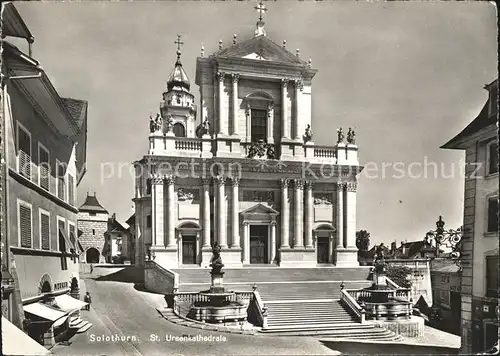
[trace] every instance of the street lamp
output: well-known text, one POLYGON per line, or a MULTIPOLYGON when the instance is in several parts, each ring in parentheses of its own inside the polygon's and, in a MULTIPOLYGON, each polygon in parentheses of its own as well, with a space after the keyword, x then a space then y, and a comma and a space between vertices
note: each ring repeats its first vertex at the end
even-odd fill
POLYGON ((448 258, 455 262, 461 272, 462 268, 462 263, 461 259, 463 256, 461 252, 461 244, 463 233, 462 227, 456 230, 452 229, 444 230, 445 223, 440 215, 436 225, 436 229, 426 233, 424 240, 424 244, 421 251, 424 254, 431 254, 433 259, 440 258, 440 246, 445 246, 451 248, 451 252, 448 258))

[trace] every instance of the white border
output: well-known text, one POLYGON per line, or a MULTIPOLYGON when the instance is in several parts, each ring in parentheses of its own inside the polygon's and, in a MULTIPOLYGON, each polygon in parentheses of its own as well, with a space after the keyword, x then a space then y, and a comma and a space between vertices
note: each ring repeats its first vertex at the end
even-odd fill
POLYGON ((50 212, 41 208, 39 208, 39 237, 40 235, 39 242, 39 249, 45 251, 50 251, 51 249, 51 226, 50 219, 51 221, 51 216, 50 212), (49 217, 49 249, 47 250, 43 250, 42 245, 42 224, 41 226, 42 215, 45 215, 49 217))
POLYGON ((38 142, 38 161, 37 159, 38 165, 38 185, 44 189, 41 185, 41 181, 40 166, 41 165, 40 158, 40 150, 44 150, 48 155, 48 162, 47 162, 49 166, 48 179, 48 190, 46 191, 50 192, 50 186, 51 188, 50 179, 51 175, 50 162, 50 152, 39 140, 38 142))
POLYGON ((25 247, 23 248, 28 248, 33 249, 33 213, 32 204, 26 202, 20 199, 17 199, 17 218, 18 238, 18 245, 19 247, 23 247, 21 242, 21 236, 20 215, 20 206, 24 206, 29 208, 30 209, 31 217, 30 215, 31 230, 30 228, 31 233, 30 242, 31 246, 29 247, 25 247))

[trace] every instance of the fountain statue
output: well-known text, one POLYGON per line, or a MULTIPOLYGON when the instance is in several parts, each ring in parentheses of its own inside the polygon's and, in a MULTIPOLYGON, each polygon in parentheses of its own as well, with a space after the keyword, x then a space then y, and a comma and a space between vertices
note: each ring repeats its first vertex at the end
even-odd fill
POLYGON ((222 269, 224 266, 220 253, 222 249, 217 241, 212 247, 212 257, 210 263, 211 284, 210 289, 199 293, 203 300, 195 301, 186 317, 203 322, 214 323, 242 322, 246 321, 247 315, 247 306, 240 302, 235 300, 236 293, 232 291, 226 291, 223 285, 223 277, 224 273, 222 269))

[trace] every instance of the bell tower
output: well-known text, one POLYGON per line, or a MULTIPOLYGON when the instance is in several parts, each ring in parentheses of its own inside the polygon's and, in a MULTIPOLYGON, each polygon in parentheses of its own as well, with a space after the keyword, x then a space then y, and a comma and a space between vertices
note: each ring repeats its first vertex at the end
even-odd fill
POLYGON ((162 131, 169 135, 179 137, 195 137, 196 106, 194 103, 194 97, 190 92, 190 82, 182 66, 181 59, 181 47, 183 44, 179 33, 175 42, 177 46, 177 59, 167 82, 167 91, 163 93, 163 99, 160 104, 160 113, 163 123, 162 131))

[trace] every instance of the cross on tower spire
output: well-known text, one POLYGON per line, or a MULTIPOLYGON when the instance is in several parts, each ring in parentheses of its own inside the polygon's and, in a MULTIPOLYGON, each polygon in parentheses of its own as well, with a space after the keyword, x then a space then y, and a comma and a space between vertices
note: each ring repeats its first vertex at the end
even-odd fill
POLYGON ((263 14, 268 10, 261 0, 254 8, 255 9, 259 12, 259 20, 257 23, 257 28, 255 32, 255 36, 266 35, 266 33, 264 27, 265 22, 263 20, 263 14))
POLYGON ((259 13, 259 21, 262 22, 263 18, 263 13, 267 12, 268 9, 266 7, 262 2, 261 0, 258 5, 254 7, 259 13))
POLYGON ((177 59, 178 63, 180 61, 181 49, 182 45, 184 44, 181 40, 181 34, 177 34, 177 40, 173 43, 177 45, 177 59))

